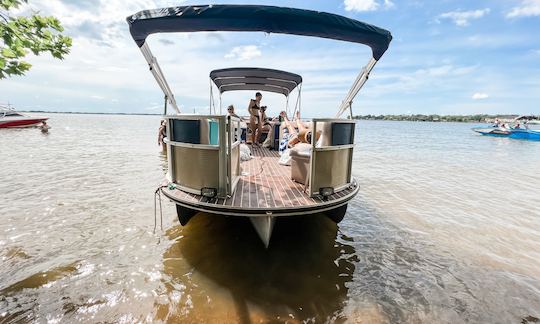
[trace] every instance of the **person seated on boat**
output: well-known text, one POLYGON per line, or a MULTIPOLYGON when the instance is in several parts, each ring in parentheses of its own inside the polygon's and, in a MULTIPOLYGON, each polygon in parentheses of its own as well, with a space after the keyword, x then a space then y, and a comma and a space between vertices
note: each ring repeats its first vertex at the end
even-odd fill
POLYGON ((491 126, 496 127, 500 127, 501 125, 500 120, 497 118, 496 117, 494 124, 491 126))
MULTIPOLYGON (((283 110, 280 115, 284 122, 285 128, 288 132, 284 133, 284 139, 286 134, 288 147, 293 147, 299 143, 304 143, 311 144, 312 138, 312 130, 310 126, 303 123, 300 119, 299 111, 295 113, 295 118, 292 123, 287 117, 286 113, 283 110)), ((321 134, 321 131, 317 131, 316 141, 318 140, 321 134)))
POLYGON ((513 129, 520 129, 521 127, 520 128, 520 123, 518 122, 514 125, 513 129))
POLYGON ((235 109, 233 105, 229 105, 227 109, 227 116, 235 117, 240 119, 241 120, 243 119, 235 113, 235 109))
POLYGON ((267 106, 261 106, 260 109, 259 119, 262 124, 261 128, 262 128, 263 131, 269 131, 271 127, 270 119, 268 118, 266 114, 267 106))
POLYGON ((250 115, 249 127, 251 131, 252 140, 252 144, 256 146, 258 145, 258 141, 260 134, 262 131, 262 125, 259 121, 259 117, 260 103, 262 99, 262 95, 259 91, 255 95, 255 99, 251 99, 248 106, 248 110, 250 115))
POLYGON ((160 126, 158 132, 158 145, 164 147, 164 140, 166 137, 166 122, 165 120, 161 120, 160 126))

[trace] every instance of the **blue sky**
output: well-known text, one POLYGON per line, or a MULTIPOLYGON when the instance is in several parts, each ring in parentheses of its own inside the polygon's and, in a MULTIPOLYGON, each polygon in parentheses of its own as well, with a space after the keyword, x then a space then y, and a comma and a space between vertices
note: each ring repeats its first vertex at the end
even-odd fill
MULTIPOLYGON (((413 114, 540 113, 540 0, 442 1, 359 0, 279 1, 244 1, 226 2, 279 5, 325 11, 343 15, 379 26, 392 32, 394 40, 354 102, 354 114, 413 114)), ((0 81, 0 102, 10 102, 22 110, 159 113, 162 109, 162 95, 138 49, 130 37, 125 17, 140 10, 182 4, 201 4, 193 1, 109 0, 92 1, 30 0, 30 4, 19 10, 16 14, 27 14, 31 9, 60 18, 74 42, 72 53, 63 61, 54 60, 48 55, 29 58, 34 67, 27 75, 0 81)), ((283 69, 300 74, 304 77, 302 104, 304 116, 333 116, 359 70, 366 64, 370 57, 370 48, 361 45, 313 38, 257 33, 198 33, 154 35, 149 38, 150 47, 160 63, 183 111, 207 113, 209 102, 209 73, 212 69, 239 66, 256 66, 283 69)), ((224 94, 223 105, 234 104, 242 115, 251 93, 224 94)), ((277 114, 285 105, 282 96, 268 94, 263 97, 272 114, 277 114)))

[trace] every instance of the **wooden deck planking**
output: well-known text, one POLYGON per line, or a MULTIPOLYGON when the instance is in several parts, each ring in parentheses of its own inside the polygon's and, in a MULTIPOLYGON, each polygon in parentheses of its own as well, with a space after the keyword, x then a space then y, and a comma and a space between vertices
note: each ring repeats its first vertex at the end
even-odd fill
MULTIPOLYGON (((255 147, 250 147, 252 151, 253 159, 241 162, 240 166, 241 170, 241 176, 233 196, 225 199, 211 199, 179 190, 170 191, 176 198, 192 203, 201 202, 207 204, 218 205, 224 208, 230 207, 235 208, 249 208, 264 209, 285 208, 316 205, 326 202, 320 197, 309 197, 303 185, 292 180, 290 166, 284 166, 279 164, 279 155, 277 151, 272 151, 265 148, 255 147)), ((354 189, 347 189, 328 197, 328 201, 332 201, 346 196, 351 193, 354 189)))

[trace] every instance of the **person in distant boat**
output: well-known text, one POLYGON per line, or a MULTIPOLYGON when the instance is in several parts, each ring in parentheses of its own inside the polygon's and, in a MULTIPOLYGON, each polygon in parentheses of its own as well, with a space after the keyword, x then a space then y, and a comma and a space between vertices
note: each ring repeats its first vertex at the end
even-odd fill
POLYGON ((521 127, 519 122, 517 122, 514 126, 513 128, 516 129, 520 129, 521 127))
POLYGON ((160 124, 159 130, 158 133, 158 145, 165 147, 164 139, 166 138, 166 121, 164 120, 162 120, 160 124))
POLYGON ((229 116, 238 118, 242 120, 242 118, 235 113, 235 109, 233 105, 229 105, 227 109, 227 115, 229 116))
POLYGON ((497 118, 496 118, 494 123, 493 126, 494 127, 500 127, 501 125, 500 120, 497 118))
POLYGON ((40 128, 42 133, 48 133, 49 129, 51 128, 44 119, 41 124, 39 128, 40 128))
POLYGON ((260 117, 259 113, 261 100, 262 100, 262 95, 259 91, 255 95, 255 99, 250 99, 248 109, 250 116, 249 127, 252 133, 252 144, 258 147, 258 142, 260 134, 262 131, 262 124, 259 119, 260 117))

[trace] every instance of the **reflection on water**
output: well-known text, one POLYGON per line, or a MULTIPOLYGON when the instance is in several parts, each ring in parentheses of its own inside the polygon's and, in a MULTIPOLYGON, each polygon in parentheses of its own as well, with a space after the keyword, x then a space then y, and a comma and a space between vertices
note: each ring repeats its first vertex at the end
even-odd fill
MULTIPOLYGON (((265 250, 248 220, 240 218, 228 218, 199 213, 184 230, 177 226, 167 233, 168 237, 175 241, 164 254, 164 291, 159 293, 171 300, 177 296, 176 302, 157 306, 156 318, 171 321, 181 321, 185 320, 257 322, 294 320, 299 321, 310 320, 318 322, 341 319, 340 315, 347 295, 346 283, 352 280, 356 258, 353 247, 341 242, 336 242, 337 226, 321 214, 308 218, 294 217, 283 219, 276 223, 271 249, 265 250), (212 285, 212 290, 218 292, 217 296, 202 287, 212 285), (188 310, 195 307, 195 311, 188 310)), ((342 240, 348 239, 342 234, 342 240)))
POLYGON ((194 322, 287 323, 318 322, 387 323, 536 323, 540 317, 540 178, 540 143, 476 136, 467 124, 431 123, 359 122, 353 172, 360 182, 360 193, 349 205, 347 215, 338 227, 324 217, 278 219, 269 250, 265 250, 248 220, 199 214, 185 227, 179 226, 174 205, 164 200, 163 220, 165 232, 153 234, 154 217, 153 192, 162 181, 168 162, 155 141, 159 117, 123 116, 63 115, 50 115, 51 132, 45 136, 37 129, 0 130, 0 322, 194 322))

